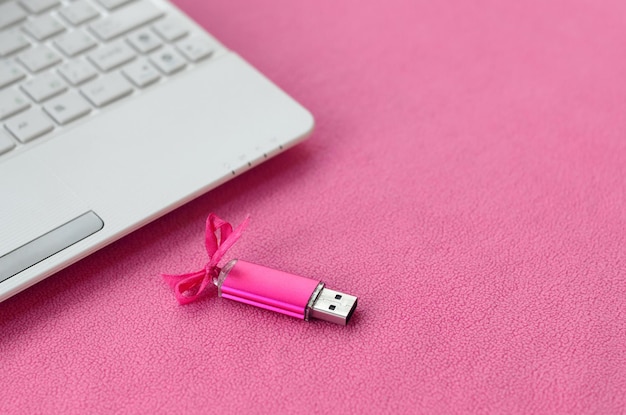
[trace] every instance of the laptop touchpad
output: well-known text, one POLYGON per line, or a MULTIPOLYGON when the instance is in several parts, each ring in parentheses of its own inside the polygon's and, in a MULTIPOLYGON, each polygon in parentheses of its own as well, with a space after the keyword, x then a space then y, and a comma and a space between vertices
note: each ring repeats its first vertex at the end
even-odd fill
POLYGON ((75 243, 102 228, 102 222, 75 193, 55 176, 37 166, 20 165, 11 165, 11 177, 0 173, 0 281, 5 279, 75 243))

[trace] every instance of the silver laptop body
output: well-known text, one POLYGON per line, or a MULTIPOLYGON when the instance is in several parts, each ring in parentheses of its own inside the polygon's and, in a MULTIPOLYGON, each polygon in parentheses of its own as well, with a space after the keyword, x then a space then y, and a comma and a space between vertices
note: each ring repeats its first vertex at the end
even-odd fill
POLYGON ((314 125, 310 113, 168 2, 161 0, 13 0, 0 3, 0 302, 301 141, 309 135, 314 125))

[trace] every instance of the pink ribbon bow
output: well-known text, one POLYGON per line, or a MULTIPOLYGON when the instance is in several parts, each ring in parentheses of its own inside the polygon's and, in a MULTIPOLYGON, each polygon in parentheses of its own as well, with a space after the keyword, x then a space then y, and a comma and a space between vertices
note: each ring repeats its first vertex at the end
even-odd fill
POLYGON ((212 279, 218 275, 220 270, 217 266, 219 262, 224 255, 234 244, 240 237, 247 226, 249 219, 248 215, 244 220, 234 231, 231 224, 223 220, 211 212, 206 221, 205 245, 209 260, 204 269, 190 273, 178 275, 170 275, 164 274, 163 277, 168 284, 174 291, 176 298, 180 304, 187 304, 198 299, 204 291, 210 284, 212 279))

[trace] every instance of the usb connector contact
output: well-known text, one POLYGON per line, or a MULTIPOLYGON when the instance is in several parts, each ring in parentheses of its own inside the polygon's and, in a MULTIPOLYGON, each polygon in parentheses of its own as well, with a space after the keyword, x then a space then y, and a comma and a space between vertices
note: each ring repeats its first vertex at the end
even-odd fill
POLYGON ((326 288, 323 282, 291 274, 240 260, 233 260, 228 263, 214 280, 219 296, 305 320, 318 319, 327 321, 342 325, 347 325, 357 306, 357 297, 326 288))
POLYGON ((357 303, 357 297, 336 291, 326 288, 322 288, 317 297, 313 303, 309 314, 311 318, 323 320, 339 324, 346 325, 356 309, 357 303))

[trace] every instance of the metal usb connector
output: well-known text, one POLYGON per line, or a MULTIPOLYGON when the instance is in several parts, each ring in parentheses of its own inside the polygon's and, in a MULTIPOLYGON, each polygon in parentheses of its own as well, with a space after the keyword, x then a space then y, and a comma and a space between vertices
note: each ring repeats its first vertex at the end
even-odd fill
POLYGON ((314 301, 309 313, 310 317, 343 325, 347 325, 352 315, 356 309, 357 303, 357 297, 347 294, 326 288, 322 288, 316 300, 314 301))

